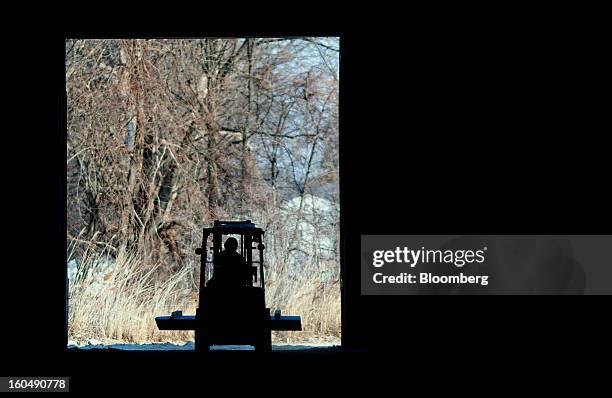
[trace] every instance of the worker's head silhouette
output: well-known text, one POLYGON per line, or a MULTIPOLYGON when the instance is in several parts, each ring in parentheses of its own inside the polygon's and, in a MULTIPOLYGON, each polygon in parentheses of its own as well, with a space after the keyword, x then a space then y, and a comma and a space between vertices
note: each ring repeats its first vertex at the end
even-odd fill
POLYGON ((236 238, 230 237, 228 238, 227 238, 224 244, 224 247, 226 251, 237 251, 238 246, 238 242, 236 238))

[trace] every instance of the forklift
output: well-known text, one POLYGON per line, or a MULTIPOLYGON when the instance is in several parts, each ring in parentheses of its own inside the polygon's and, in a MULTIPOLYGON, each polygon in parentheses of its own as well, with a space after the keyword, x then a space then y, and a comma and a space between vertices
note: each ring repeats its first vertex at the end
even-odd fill
POLYGON ((270 315, 270 308, 266 307, 265 300, 264 246, 263 241, 264 231, 249 220, 244 221, 215 221, 212 228, 204 228, 201 247, 195 249, 195 253, 200 256, 201 265, 198 308, 195 315, 183 315, 181 311, 175 311, 169 316, 155 317, 158 330, 195 330, 195 351, 200 352, 209 351, 212 345, 253 345, 256 351, 272 351, 271 330, 296 331, 302 330, 300 316, 282 316, 280 309, 276 309, 274 314, 270 315), (214 286, 207 277, 207 266, 212 266, 213 276, 222 251, 223 237, 230 235, 239 236, 238 250, 250 274, 245 285, 232 287, 214 286), (208 256, 209 237, 212 237, 211 260, 208 256), (254 249, 258 252, 257 260, 253 258, 254 249))

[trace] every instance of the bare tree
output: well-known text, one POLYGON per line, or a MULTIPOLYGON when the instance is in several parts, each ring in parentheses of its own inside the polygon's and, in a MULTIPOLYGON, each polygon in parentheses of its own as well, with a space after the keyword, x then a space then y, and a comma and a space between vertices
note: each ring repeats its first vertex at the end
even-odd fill
POLYGON ((198 240, 200 228, 218 218, 252 218, 269 230, 271 254, 280 267, 294 251, 308 252, 309 238, 299 232, 306 195, 322 195, 337 207, 338 85, 338 40, 334 38, 248 38, 244 39, 70 40, 66 42, 66 76, 68 96, 68 239, 78 247, 76 254, 104 249, 116 256, 137 252, 145 267, 161 262, 168 273, 183 267, 198 268, 193 258, 187 255, 198 240), (299 197, 299 206, 289 214, 285 203, 299 197))

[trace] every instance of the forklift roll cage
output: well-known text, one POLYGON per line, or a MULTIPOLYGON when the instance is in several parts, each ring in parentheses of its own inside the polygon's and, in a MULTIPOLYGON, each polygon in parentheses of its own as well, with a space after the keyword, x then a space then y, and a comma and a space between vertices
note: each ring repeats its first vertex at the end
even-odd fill
POLYGON ((199 304, 195 315, 183 315, 181 311, 175 311, 169 316, 162 316, 154 318, 159 330, 195 330, 195 351, 207 351, 211 345, 236 344, 254 345, 256 350, 271 351, 271 330, 296 331, 302 330, 300 316, 281 316, 280 308, 275 310, 274 315, 270 315, 270 308, 266 308, 265 299, 264 247, 263 240, 264 231, 249 220, 244 221, 215 221, 212 228, 203 228, 202 245, 194 251, 200 258, 201 267, 199 289, 199 304), (216 261, 222 250, 223 235, 240 235, 239 246, 240 253, 246 264, 252 271, 252 276, 247 286, 230 289, 225 293, 223 288, 207 286, 206 270, 209 263, 216 267, 216 261), (212 235, 212 260, 208 261, 208 242, 212 235), (255 261, 253 257, 253 250, 257 250, 260 256, 255 261), (254 281, 259 286, 253 286, 254 281))
POLYGON ((262 242, 264 233, 262 229, 255 226, 249 219, 245 221, 215 221, 213 227, 209 228, 203 228, 202 242, 201 247, 195 250, 196 254, 200 255, 201 272, 200 281, 200 289, 204 288, 207 282, 206 275, 207 264, 215 264, 215 259, 222 250, 222 239, 223 235, 240 235, 239 246, 241 256, 245 259, 246 264, 253 269, 253 282, 258 282, 258 273, 259 275, 259 284, 265 293, 264 260, 263 252, 265 248, 262 242), (212 260, 208 261, 208 240, 212 234, 212 260), (253 250, 259 251, 259 260, 253 260, 253 250), (258 243, 257 247, 252 247, 253 243, 258 243))

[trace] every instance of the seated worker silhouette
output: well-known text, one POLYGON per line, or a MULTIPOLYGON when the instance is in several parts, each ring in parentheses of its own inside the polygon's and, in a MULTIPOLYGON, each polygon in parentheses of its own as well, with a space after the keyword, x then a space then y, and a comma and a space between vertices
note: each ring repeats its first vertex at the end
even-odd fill
POLYGON ((234 288, 250 286, 252 280, 250 271, 242 256, 237 252, 238 242, 234 237, 228 237, 224 244, 225 250, 217 254, 215 260, 213 276, 207 284, 208 287, 234 288))

